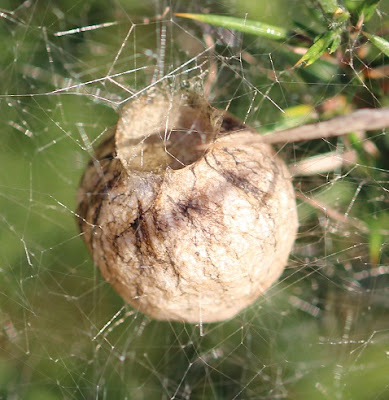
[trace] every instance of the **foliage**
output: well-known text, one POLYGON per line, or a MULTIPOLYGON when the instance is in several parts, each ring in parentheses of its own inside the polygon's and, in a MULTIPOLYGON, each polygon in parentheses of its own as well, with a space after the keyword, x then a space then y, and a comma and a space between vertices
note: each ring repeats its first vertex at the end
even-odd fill
MULTIPOLYGON (((332 54, 336 51, 343 45, 343 52, 347 47, 351 37, 354 40, 358 40, 355 36, 359 33, 364 21, 368 21, 372 16, 378 5, 379 1, 373 0, 362 1, 359 7, 354 10, 348 10, 337 3, 337 0, 319 0, 317 5, 323 9, 323 14, 313 14, 318 18, 318 22, 326 24, 325 32, 317 34, 312 39, 310 28, 304 29, 304 33, 305 39, 309 39, 313 44, 309 47, 304 55, 297 61, 296 65, 302 65, 309 66, 319 59, 326 52, 332 54), (357 20, 357 26, 352 25, 357 20)), ((176 16, 181 17, 188 18, 222 27, 228 29, 232 29, 254 35, 260 36, 267 39, 283 40, 286 44, 302 32, 293 31, 288 32, 285 28, 266 24, 262 22, 250 20, 245 18, 237 18, 219 15, 207 14, 175 13, 176 16)), ((388 52, 389 43, 382 37, 363 32, 363 33, 370 41, 374 45, 387 56, 388 52)))

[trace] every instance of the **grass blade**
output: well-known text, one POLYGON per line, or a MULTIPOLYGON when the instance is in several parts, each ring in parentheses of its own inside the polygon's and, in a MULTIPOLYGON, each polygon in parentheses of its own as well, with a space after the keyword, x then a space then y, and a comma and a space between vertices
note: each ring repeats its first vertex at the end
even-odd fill
POLYGON ((368 38, 370 42, 374 45, 380 50, 387 56, 389 57, 389 42, 383 38, 379 36, 367 33, 368 32, 362 32, 364 36, 368 38))
POLYGON ((305 66, 309 66, 316 61, 327 51, 331 48, 332 53, 335 50, 330 47, 334 41, 338 35, 337 32, 329 31, 319 37, 307 51, 298 61, 294 66, 298 66, 305 63, 305 66))
POLYGON ((191 19, 217 26, 259 36, 274 40, 284 40, 289 38, 288 32, 286 29, 279 27, 256 21, 240 18, 209 14, 176 13, 175 16, 191 19))
POLYGON ((359 16, 360 15, 364 14, 364 21, 367 21, 373 16, 380 1, 381 0, 365 0, 360 7, 358 11, 359 16))
POLYGON ((319 2, 321 6, 325 13, 330 14, 336 13, 335 12, 339 6, 337 0, 319 0, 319 2))

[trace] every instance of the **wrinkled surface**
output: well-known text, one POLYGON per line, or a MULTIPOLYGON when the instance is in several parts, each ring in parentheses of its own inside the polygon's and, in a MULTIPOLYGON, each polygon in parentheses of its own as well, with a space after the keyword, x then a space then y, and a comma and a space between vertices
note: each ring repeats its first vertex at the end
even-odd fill
MULTIPOLYGON (((96 152, 96 160, 89 162, 78 194, 80 226, 87 244, 104 277, 121 295, 126 301, 141 311, 155 318, 193 322, 212 322, 230 318, 247 306, 272 285, 282 272, 295 239, 297 224, 295 197, 289 174, 284 164, 276 155, 270 146, 256 141, 252 145, 240 146, 239 143, 254 135, 246 128, 227 135, 224 127, 230 125, 236 130, 236 121, 222 121, 208 112, 196 114, 195 119, 213 117, 205 124, 191 123, 193 130, 174 116, 169 132, 180 131, 181 135, 170 135, 173 139, 168 143, 178 154, 187 154, 189 147, 209 142, 209 146, 186 159, 191 161, 185 165, 177 165, 178 156, 172 154, 171 160, 166 160, 166 152, 156 147, 157 140, 150 140, 155 151, 150 153, 152 167, 142 167, 142 158, 133 169, 131 165, 139 154, 139 143, 129 130, 129 143, 123 142, 123 129, 119 123, 115 134, 102 143, 96 152), (190 131, 190 146, 181 137, 190 131), (124 150, 117 147, 120 133, 120 147, 127 146, 124 150), (185 146, 184 153, 180 153, 179 146, 185 146)), ((157 94, 159 107, 173 103, 178 114, 189 115, 199 104, 189 103, 187 98, 167 99, 157 94)), ((156 120, 148 137, 167 137, 162 124, 167 120, 161 117, 161 127, 156 120)), ((131 117, 143 108, 134 104, 131 117)), ((166 150, 166 141, 160 140, 162 148, 166 150)), ((143 149, 147 152, 147 142, 142 142, 143 149)))

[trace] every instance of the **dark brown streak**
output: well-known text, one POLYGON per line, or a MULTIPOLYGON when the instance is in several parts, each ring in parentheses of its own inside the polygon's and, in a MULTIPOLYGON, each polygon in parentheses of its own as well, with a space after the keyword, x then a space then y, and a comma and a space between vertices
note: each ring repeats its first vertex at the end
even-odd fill
POLYGON ((250 183, 250 181, 243 177, 237 175, 235 171, 228 170, 224 168, 218 159, 217 159, 213 153, 212 156, 216 164, 219 168, 218 169, 212 166, 209 162, 206 155, 205 160, 210 168, 219 173, 227 182, 236 187, 240 189, 246 193, 251 193, 257 196, 262 196, 265 194, 256 187, 250 183))

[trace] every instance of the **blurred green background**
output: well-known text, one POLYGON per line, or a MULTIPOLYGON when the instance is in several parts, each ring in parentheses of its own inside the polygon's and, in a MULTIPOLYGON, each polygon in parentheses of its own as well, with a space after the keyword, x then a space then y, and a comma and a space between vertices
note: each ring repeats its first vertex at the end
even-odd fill
MULTIPOLYGON (((76 226, 75 197, 78 184, 94 145, 115 122, 122 102, 159 79, 177 85, 195 77, 206 81, 211 59, 217 68, 209 99, 216 107, 228 109, 261 131, 347 112, 355 108, 388 106, 388 56, 355 34, 344 35, 342 48, 334 56, 326 56, 308 68, 292 68, 301 55, 297 49, 308 46, 307 32, 318 34, 329 29, 331 21, 316 1, 149 1, 117 0, 111 3, 100 1, 1 1, 0 7, 0 75, 0 161, 0 399, 333 399, 389 399, 388 352, 389 333, 388 242, 389 141, 384 131, 369 132, 367 136, 350 135, 344 138, 286 145, 278 150, 290 165, 305 158, 335 150, 351 149, 357 153, 357 162, 343 169, 295 179, 296 190, 346 218, 335 219, 299 199, 300 233, 282 280, 254 305, 229 322, 200 326, 155 321, 129 308, 101 277, 86 249, 76 226), (172 16, 176 12, 207 12, 248 18, 304 31, 298 44, 281 43, 235 32, 228 32, 172 16), (211 53, 205 43, 210 37, 216 44, 211 53)), ((379 4, 374 16, 362 29, 387 37, 389 4, 379 4)), ((360 7, 362 1, 347 1, 349 9, 360 7)))

